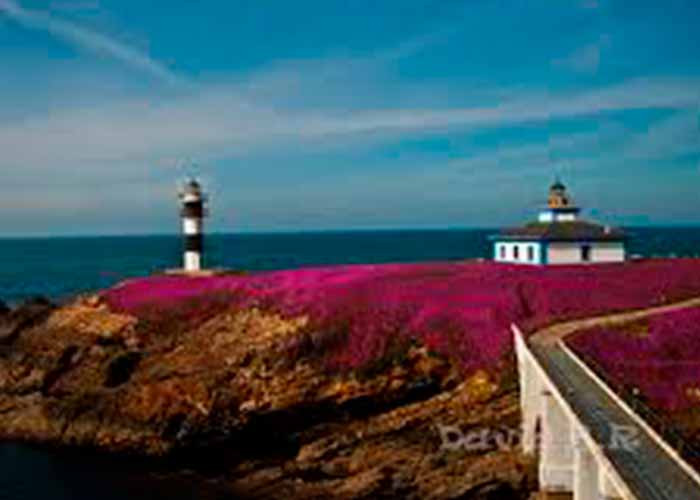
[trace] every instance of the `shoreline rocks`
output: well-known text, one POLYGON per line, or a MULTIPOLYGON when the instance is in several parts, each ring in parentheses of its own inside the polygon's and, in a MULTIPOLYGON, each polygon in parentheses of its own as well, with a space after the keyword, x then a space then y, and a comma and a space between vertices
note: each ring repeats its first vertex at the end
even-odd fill
POLYGON ((0 438, 87 447, 109 452, 161 457, 194 472, 194 480, 213 481, 238 498, 373 498, 401 496, 407 498, 526 498, 533 487, 531 464, 514 449, 499 449, 492 444, 475 450, 444 449, 438 426, 447 425, 468 429, 517 428, 519 416, 516 387, 506 378, 480 372, 464 379, 456 366, 416 343, 398 357, 367 372, 332 372, 312 350, 296 348, 308 344, 308 321, 304 318, 286 318, 256 309, 218 313, 197 325, 145 322, 128 315, 114 313, 94 296, 59 308, 37 300, 0 317, 11 333, 0 355, 0 438))
POLYGON ((12 343, 22 330, 26 329, 45 320, 55 307, 49 300, 43 297, 35 297, 24 302, 12 310, 5 304, 0 301, 0 344, 12 343))

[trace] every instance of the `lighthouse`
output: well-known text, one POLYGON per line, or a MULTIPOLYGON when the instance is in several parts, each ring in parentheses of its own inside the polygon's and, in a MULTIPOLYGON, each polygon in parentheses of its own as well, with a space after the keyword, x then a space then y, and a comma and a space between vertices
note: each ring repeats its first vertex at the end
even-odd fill
POLYGON ((580 208, 574 204, 565 186, 560 180, 556 179, 549 189, 547 204, 539 214, 537 220, 520 227, 505 229, 490 238, 494 243, 494 260, 502 262, 539 265, 612 263, 626 261, 626 234, 620 229, 585 220, 580 217, 580 208))
POLYGON ((184 238, 184 249, 183 266, 185 272, 197 272, 201 270, 202 262, 203 240, 203 220, 207 213, 205 206, 206 198, 198 181, 194 179, 189 179, 180 193, 182 226, 184 238))

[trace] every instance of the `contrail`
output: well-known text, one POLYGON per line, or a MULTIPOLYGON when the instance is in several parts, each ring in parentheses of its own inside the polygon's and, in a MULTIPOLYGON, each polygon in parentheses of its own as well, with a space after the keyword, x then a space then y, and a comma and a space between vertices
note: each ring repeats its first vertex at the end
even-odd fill
POLYGON ((170 84, 182 84, 187 83, 162 64, 154 60, 147 55, 133 48, 102 34, 67 21, 54 18, 44 13, 25 9, 13 0, 0 0, 0 12, 24 27, 48 32, 75 45, 98 54, 107 55, 132 67, 141 70, 170 84))

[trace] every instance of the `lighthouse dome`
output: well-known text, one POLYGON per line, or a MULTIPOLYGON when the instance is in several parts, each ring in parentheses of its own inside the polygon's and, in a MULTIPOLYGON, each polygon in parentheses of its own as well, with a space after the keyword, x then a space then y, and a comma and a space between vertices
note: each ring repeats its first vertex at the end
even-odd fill
POLYGON ((202 194, 202 189, 200 184, 196 179, 191 178, 184 184, 183 194, 187 195, 198 196, 202 194))
POLYGON ((566 186, 557 178, 554 183, 550 186, 550 190, 553 191, 564 191, 566 190, 566 186))

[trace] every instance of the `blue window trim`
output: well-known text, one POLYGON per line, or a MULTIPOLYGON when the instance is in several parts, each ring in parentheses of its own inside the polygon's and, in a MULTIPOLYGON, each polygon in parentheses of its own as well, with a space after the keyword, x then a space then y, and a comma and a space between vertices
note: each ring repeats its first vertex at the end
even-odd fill
POLYGON ((542 265, 546 265, 550 262, 548 260, 549 242, 540 242, 540 249, 541 253, 540 258, 540 262, 542 265))

